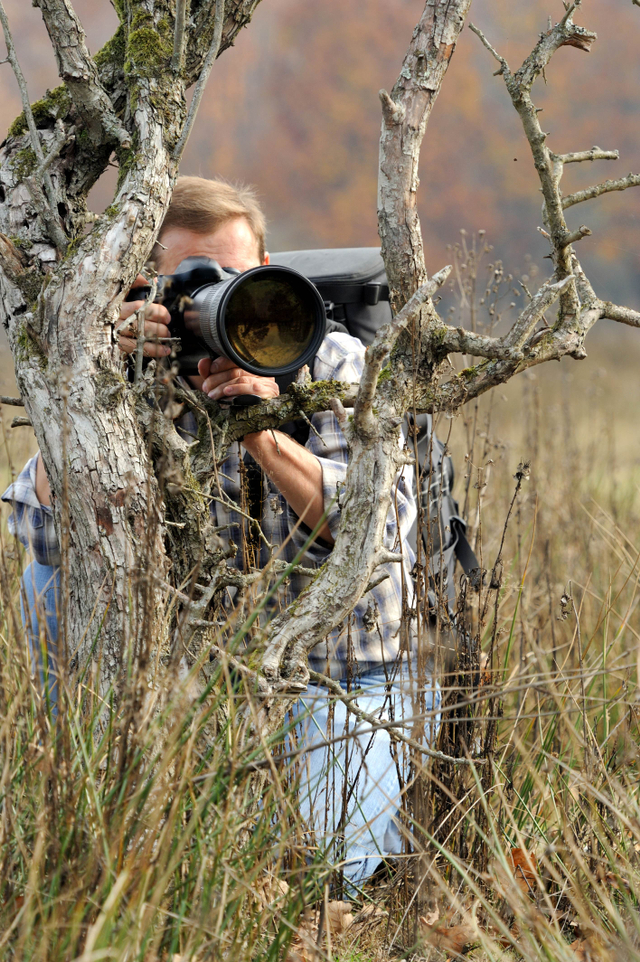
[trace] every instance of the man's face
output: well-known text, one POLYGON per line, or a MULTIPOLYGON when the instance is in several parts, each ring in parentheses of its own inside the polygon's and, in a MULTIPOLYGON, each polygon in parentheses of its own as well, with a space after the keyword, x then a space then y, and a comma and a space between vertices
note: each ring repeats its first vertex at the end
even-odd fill
POLYGON ((229 221, 212 234, 200 234, 186 228, 171 228, 162 235, 161 243, 167 249, 162 251, 158 267, 161 274, 172 274, 184 259, 191 256, 201 256, 216 260, 221 267, 233 267, 241 272, 268 262, 268 254, 262 263, 259 257, 257 242, 245 217, 238 217, 229 221))

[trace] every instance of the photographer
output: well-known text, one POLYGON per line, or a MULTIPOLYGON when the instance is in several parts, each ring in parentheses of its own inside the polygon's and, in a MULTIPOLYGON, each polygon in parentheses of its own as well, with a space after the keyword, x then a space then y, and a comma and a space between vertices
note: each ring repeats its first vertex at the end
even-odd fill
MULTIPOLYGON (((337 491, 346 474, 348 452, 344 437, 333 412, 314 414, 307 441, 303 445, 283 431, 262 431, 245 436, 221 467, 210 510, 216 527, 229 525, 229 536, 239 545, 233 564, 238 568, 266 566, 276 545, 279 558, 292 562, 326 512, 326 519, 301 562, 306 568, 319 566, 330 552, 341 517, 337 491), (258 485, 259 520, 265 541, 252 538, 246 520, 246 481, 258 485)), ((348 624, 339 627, 309 655, 310 666, 347 686, 367 688, 367 698, 359 702, 366 711, 394 711, 397 718, 417 714, 405 705, 401 690, 395 710, 389 703, 389 676, 405 677, 407 662, 400 663, 403 592, 411 605, 411 570, 414 560, 406 538, 416 516, 411 467, 397 480, 385 538, 388 548, 403 552, 404 564, 389 564, 384 570, 386 578, 359 601, 348 624)), ((201 256, 242 272, 270 261, 265 250, 265 219, 251 191, 235 188, 223 182, 185 176, 178 181, 152 256, 160 275, 172 274, 186 257, 201 256)), ((23 612, 33 664, 38 666, 42 692, 47 684, 53 705, 56 700, 55 662, 57 630, 56 597, 60 559, 50 503, 50 490, 39 454, 35 456, 1 498, 13 506, 10 528, 36 556, 23 577, 23 612), (41 656, 39 617, 45 619, 50 671, 47 679, 41 656)), ((359 755, 357 810, 345 832, 350 869, 345 871, 354 881, 371 873, 382 852, 399 851, 397 827, 388 836, 399 793, 398 778, 390 757, 388 732, 379 730, 373 744, 370 734, 355 742, 354 757, 359 755)), ((277 379, 250 374, 224 357, 202 359, 191 384, 218 402, 248 393, 266 399, 279 395, 277 379)), ((323 339, 312 366, 313 379, 360 380, 365 347, 349 334, 329 334, 323 339)), ((320 730, 326 739, 327 716, 332 715, 336 731, 345 716, 340 703, 329 711, 326 693, 310 687, 297 708, 307 742, 320 730)), ((170 348, 152 339, 169 337, 169 313, 163 305, 136 301, 122 303, 121 323, 144 306, 147 356, 168 356, 170 348)), ((301 810, 308 818, 315 804, 325 805, 324 776, 334 760, 323 750, 309 751, 307 781, 301 792, 301 810)), ((287 590, 273 604, 287 604, 308 584, 308 578, 294 572, 287 590)), ((135 351, 133 332, 123 327, 119 344, 125 354, 135 351)), ((329 800, 336 813, 331 831, 344 822, 341 797, 329 800)), ((430 710, 432 692, 425 699, 430 710)))

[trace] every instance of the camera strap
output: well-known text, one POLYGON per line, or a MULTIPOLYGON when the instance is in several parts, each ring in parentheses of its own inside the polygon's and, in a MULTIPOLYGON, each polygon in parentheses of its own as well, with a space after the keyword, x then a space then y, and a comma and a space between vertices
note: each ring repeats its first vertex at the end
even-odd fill
POLYGON ((261 525, 264 499, 264 474, 260 466, 249 453, 245 452, 242 460, 244 468, 243 475, 247 512, 252 521, 246 521, 245 532, 245 541, 247 549, 251 556, 249 560, 253 566, 257 566, 260 553, 260 537, 257 526, 261 525))

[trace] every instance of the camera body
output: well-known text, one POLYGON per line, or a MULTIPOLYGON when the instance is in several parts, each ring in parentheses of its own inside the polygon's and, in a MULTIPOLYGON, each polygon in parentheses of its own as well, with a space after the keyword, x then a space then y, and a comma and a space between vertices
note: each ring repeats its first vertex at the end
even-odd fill
MULTIPOLYGON (((251 373, 263 376, 285 376, 312 362, 325 335, 326 327, 325 305, 315 286, 296 270, 279 266, 260 266, 241 273, 233 268, 221 268, 217 262, 205 257, 187 257, 178 267, 175 273, 158 277, 156 301, 167 308, 171 316, 170 327, 172 335, 180 339, 181 349, 176 357, 181 375, 197 374, 197 362, 204 357, 224 356, 251 373)), ((137 300, 149 293, 149 288, 135 288, 129 294, 126 300, 137 300)))

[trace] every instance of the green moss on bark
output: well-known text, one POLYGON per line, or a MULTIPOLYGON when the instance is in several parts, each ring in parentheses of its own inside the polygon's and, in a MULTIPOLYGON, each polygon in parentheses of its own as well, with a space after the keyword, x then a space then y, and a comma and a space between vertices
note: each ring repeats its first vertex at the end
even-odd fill
POLYGON ((33 173, 37 166, 37 159, 34 150, 30 147, 26 147, 17 151, 12 158, 12 167, 15 175, 18 181, 24 181, 29 175, 33 173))
MULTIPOLYGON (((64 84, 51 91, 47 91, 45 97, 31 105, 32 112, 36 127, 43 127, 49 125, 50 121, 66 115, 71 105, 71 98, 64 84)), ((25 116, 23 111, 13 122, 9 128, 8 135, 14 137, 22 135, 27 129, 27 125, 25 116)))
POLYGON ((37 268, 30 268, 15 275, 14 280, 22 293, 28 305, 30 310, 34 309, 39 295, 43 287, 44 277, 37 268))
POLYGON ((48 360, 29 333, 25 325, 23 325, 17 338, 18 360, 23 361, 31 359, 35 359, 42 371, 46 371, 48 364, 48 360))
POLYGON ((145 25, 131 31, 126 50, 126 58, 124 66, 125 74, 131 74, 148 79, 155 78, 163 66, 167 65, 172 55, 172 43, 166 22, 162 21, 157 30, 152 26, 145 25), (165 23, 165 29, 160 25, 165 23))

